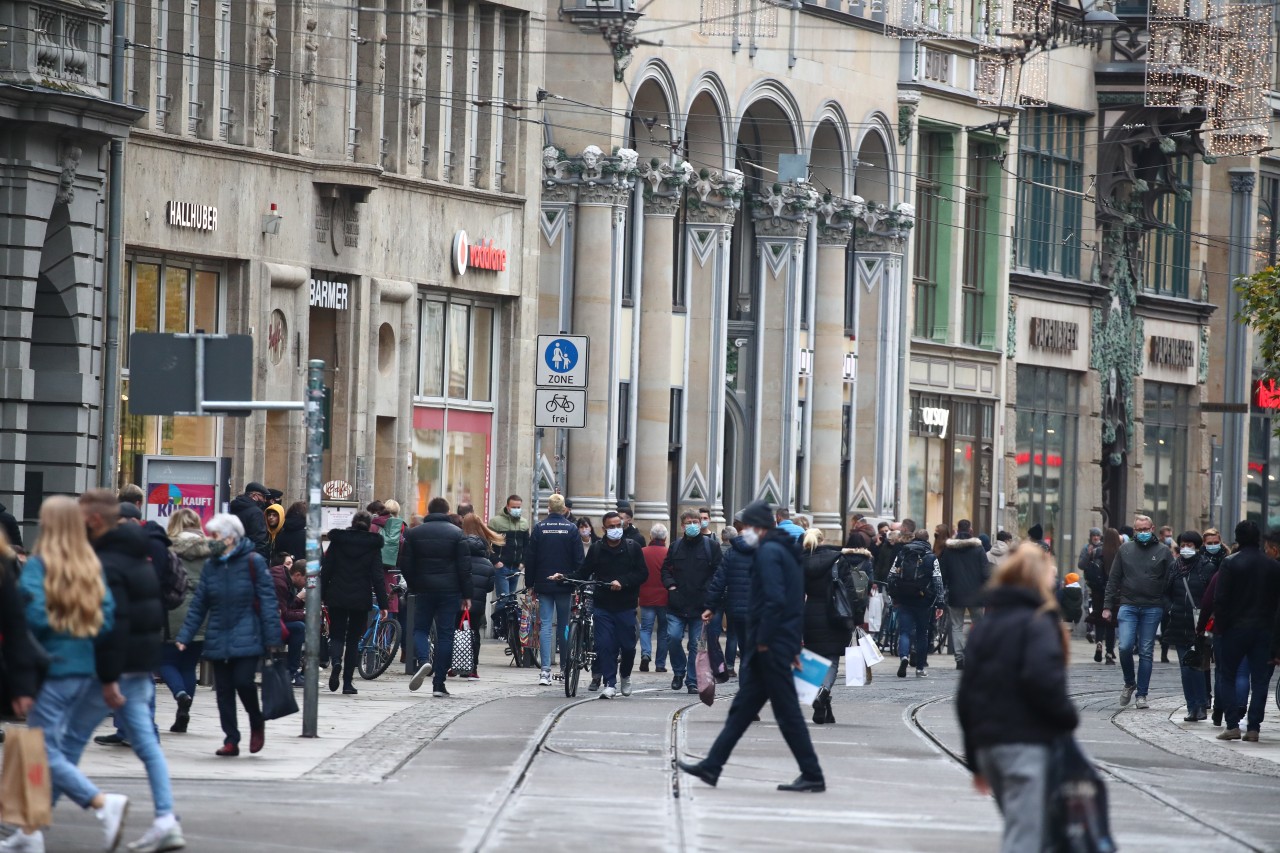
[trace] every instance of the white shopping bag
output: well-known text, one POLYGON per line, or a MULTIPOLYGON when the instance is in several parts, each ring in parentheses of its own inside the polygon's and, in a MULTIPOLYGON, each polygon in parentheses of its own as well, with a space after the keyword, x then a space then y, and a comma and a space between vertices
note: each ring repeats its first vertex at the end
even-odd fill
POLYGON ((871 667, 883 661, 884 659, 875 642, 869 635, 859 632, 858 649, 867 666, 871 667))
POLYGON ((811 705, 816 698, 820 689, 824 685, 827 673, 831 666, 831 661, 807 649, 801 649, 800 658, 802 668, 797 670, 793 669, 793 679, 799 700, 802 705, 811 705))
POLYGON ((855 646, 846 647, 845 658, 846 665, 845 672, 845 686, 863 686, 867 684, 869 671, 863 659, 860 649, 855 646))

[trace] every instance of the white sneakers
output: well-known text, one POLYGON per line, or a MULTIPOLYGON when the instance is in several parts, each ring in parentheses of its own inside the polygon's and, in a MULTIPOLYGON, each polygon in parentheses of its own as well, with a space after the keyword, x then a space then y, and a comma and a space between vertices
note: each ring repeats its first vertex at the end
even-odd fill
POLYGON ((614 698, 617 692, 615 688, 611 686, 606 686, 601 690, 600 697, 602 699, 610 699, 614 698))
POLYGON ((1149 708, 1147 697, 1140 695, 1136 697, 1135 708, 1140 710, 1144 710, 1149 708))
POLYGON ((42 832, 38 830, 29 834, 21 830, 17 830, 10 836, 0 843, 0 851, 7 853, 45 853, 45 846, 42 832))
POLYGON ((538 684, 541 686, 551 686, 552 682, 551 674, 550 670, 542 670, 540 674, 538 684))
POLYGON ((170 814, 156 820, 144 835, 139 840, 128 845, 127 849, 132 853, 164 853, 185 848, 186 844, 179 824, 174 816, 170 814))
POLYGON ((124 821, 128 811, 129 803, 128 797, 118 794, 104 794, 104 806, 94 813, 101 823, 104 835, 104 849, 109 853, 118 847, 122 833, 124 821))
POLYGON ((433 671, 432 663, 428 662, 422 665, 415 673, 412 677, 409 683, 409 689, 416 692, 422 685, 426 678, 432 675, 433 671))
POLYGON ((623 697, 631 696, 632 691, 632 684, 630 678, 621 678, 619 682, 619 691, 623 697))

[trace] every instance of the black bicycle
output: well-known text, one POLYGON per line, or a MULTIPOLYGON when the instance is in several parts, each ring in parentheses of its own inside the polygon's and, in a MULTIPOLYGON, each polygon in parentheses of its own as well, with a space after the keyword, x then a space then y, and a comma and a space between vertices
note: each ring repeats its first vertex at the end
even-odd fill
POLYGON ((570 698, 576 696, 580 675, 583 670, 592 670, 596 655, 595 651, 593 615, 595 587, 603 585, 599 582, 566 579, 574 588, 572 596, 570 617, 565 628, 566 643, 562 663, 562 669, 565 693, 570 698))
MULTIPOLYGON (((518 591, 513 588, 511 592, 497 598, 493 610, 493 621, 495 637, 506 642, 504 653, 511 658, 514 666, 522 668, 536 666, 536 604, 532 590, 527 587, 518 591)), ((525 573, 517 571, 508 577, 513 586, 525 573)))

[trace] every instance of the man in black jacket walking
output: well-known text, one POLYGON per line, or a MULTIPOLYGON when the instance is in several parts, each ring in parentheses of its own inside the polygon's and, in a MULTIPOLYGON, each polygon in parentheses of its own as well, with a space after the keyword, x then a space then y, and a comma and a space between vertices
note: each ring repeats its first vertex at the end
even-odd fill
POLYGON ((981 595, 991 567, 980 540, 973 535, 971 522, 965 518, 957 522, 956 538, 947 540, 940 561, 943 584, 946 589, 952 629, 952 640, 957 671, 964 668, 966 637, 964 628, 966 612, 974 626, 982 619, 981 595))
POLYGON ((622 520, 618 512, 610 512, 603 517, 604 539, 591 545, 579 572, 579 579, 594 580, 608 585, 598 589, 595 595, 594 620, 597 671, 604 684, 600 699, 612 699, 619 690, 624 697, 631 694, 631 672, 635 657, 636 635, 636 612, 640 587, 648 576, 648 570, 641 548, 622 534, 622 520), (620 670, 621 684, 617 684, 620 670))
POLYGON ((794 782, 777 786, 780 791, 825 792, 825 779, 808 732, 795 689, 792 669, 798 665, 802 642, 804 602, 804 577, 796 558, 796 546, 790 534, 776 529, 773 513, 767 501, 756 501, 742 510, 742 520, 747 526, 743 533, 750 545, 758 545, 753 565, 748 618, 739 688, 730 709, 726 723, 704 760, 698 763, 679 762, 679 768, 714 787, 735 746, 766 703, 770 702, 777 723, 802 772, 794 782))
POLYGON ((682 681, 687 685, 688 693, 697 694, 696 673, 692 663, 696 654, 703 625, 702 620, 707 587, 721 564, 723 552, 711 539, 702 535, 699 516, 695 511, 685 510, 680 519, 683 535, 672 544, 663 563, 661 580, 668 591, 667 619, 668 633, 668 647, 673 673, 671 690, 679 690, 682 681), (687 633, 687 656, 683 645, 687 633))
POLYGON ((418 668, 409 685, 410 690, 417 690, 428 676, 433 676, 433 696, 440 698, 449 696, 445 682, 452 658, 455 621, 461 611, 470 607, 472 594, 469 548, 462 530, 449 521, 450 504, 444 497, 435 497, 428 503, 428 513, 423 522, 405 533, 398 566, 416 600, 414 616, 414 651, 418 668), (434 666, 431 659, 430 632, 434 623, 437 641, 434 666))
POLYGON ((1219 571, 1214 602, 1214 633, 1218 637, 1221 656, 1218 665, 1223 673, 1237 673, 1243 659, 1249 660, 1250 688, 1249 697, 1236 695, 1235 678, 1222 678, 1220 703, 1226 710, 1226 730, 1218 735, 1218 739, 1257 742, 1268 699, 1268 690, 1274 667, 1273 662, 1280 651, 1273 649, 1273 635, 1280 606, 1280 564, 1261 550, 1261 532, 1256 522, 1245 520, 1236 525, 1235 533, 1238 552, 1224 561, 1219 571), (1248 697, 1247 730, 1242 736, 1239 724, 1248 697))
POLYGON ((245 487, 244 493, 233 499, 228 510, 240 520, 244 529, 246 538, 253 542, 255 550, 270 564, 270 540, 266 524, 264 511, 269 504, 270 490, 259 482, 250 482, 245 487))

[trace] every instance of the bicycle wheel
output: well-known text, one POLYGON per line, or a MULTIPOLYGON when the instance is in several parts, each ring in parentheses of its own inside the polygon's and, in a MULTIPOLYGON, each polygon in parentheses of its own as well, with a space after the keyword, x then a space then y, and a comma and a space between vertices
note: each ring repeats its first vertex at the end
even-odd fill
POLYGON ((576 695, 582 664, 582 652, 583 642, 581 624, 575 621, 570 623, 562 669, 564 677, 564 686, 566 696, 573 699, 576 695))
POLYGON ((362 648, 358 669, 363 679, 370 680, 375 679, 385 672, 395 658, 401 642, 401 631, 399 623, 392 618, 381 622, 373 633, 373 637, 362 648))
POLYGON ((509 653, 515 666, 522 669, 525 665, 525 650, 520 638, 519 620, 518 616, 510 619, 506 628, 506 636, 509 653))

